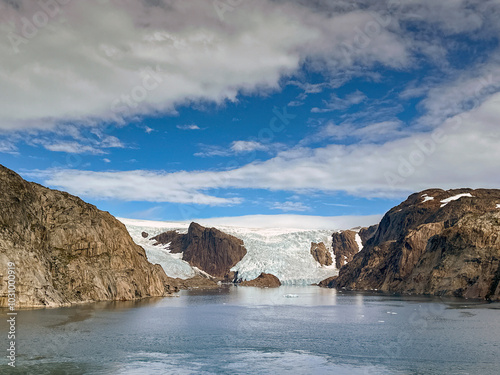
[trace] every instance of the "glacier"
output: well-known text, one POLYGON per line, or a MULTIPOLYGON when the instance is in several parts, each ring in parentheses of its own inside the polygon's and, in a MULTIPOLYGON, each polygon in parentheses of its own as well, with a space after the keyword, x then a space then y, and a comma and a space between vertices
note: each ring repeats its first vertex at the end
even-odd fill
MULTIPOLYGON (((282 228, 252 228, 215 225, 216 228, 243 240, 247 251, 245 257, 231 269, 238 272, 238 277, 244 280, 251 280, 257 277, 263 272, 275 275, 285 285, 311 285, 339 273, 335 266, 334 255, 331 251, 331 235, 335 230, 322 230, 282 228), (332 266, 322 266, 310 255, 311 242, 323 242, 331 253, 334 262, 332 266)), ((189 222, 166 222, 118 218, 125 225, 134 241, 145 249, 148 260, 161 265, 168 276, 185 279, 192 277, 199 272, 180 258, 179 254, 170 254, 167 246, 153 246, 153 241, 148 239, 168 230, 175 230, 181 233, 186 233, 189 226, 189 222), (144 239, 141 235, 143 231, 148 233, 149 237, 144 239)))

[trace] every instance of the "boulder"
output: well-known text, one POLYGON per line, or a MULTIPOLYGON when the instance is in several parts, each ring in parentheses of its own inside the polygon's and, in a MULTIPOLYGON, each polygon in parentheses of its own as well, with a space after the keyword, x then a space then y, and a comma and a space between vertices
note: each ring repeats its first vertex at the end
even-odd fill
POLYGON ((327 266, 331 265, 333 262, 332 257, 329 251, 326 247, 323 242, 317 243, 312 242, 311 244, 311 248, 310 252, 315 260, 322 265, 327 266))
POLYGON ((281 283, 279 279, 275 276, 271 274, 266 273, 262 273, 255 279, 241 282, 239 285, 243 286, 262 287, 277 287, 281 286, 281 283))

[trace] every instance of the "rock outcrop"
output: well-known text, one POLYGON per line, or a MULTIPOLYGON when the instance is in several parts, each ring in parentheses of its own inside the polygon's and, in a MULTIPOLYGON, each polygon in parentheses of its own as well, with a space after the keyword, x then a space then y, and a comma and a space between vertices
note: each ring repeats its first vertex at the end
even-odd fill
POLYGON ((210 289, 219 288, 217 281, 203 275, 197 275, 189 279, 185 279, 175 278, 173 283, 177 288, 190 290, 193 289, 210 289))
POLYGON ((369 240, 373 237, 376 232, 378 228, 378 224, 367 227, 361 227, 358 233, 361 239, 363 246, 367 244, 369 240))
POLYGON ((330 253, 323 242, 318 243, 312 242, 311 244, 311 248, 310 252, 313 257, 316 261, 322 265, 327 266, 331 265, 333 262, 332 257, 330 253))
POLYGON ((169 244, 169 250, 173 253, 182 253, 182 259, 186 261, 191 265, 198 268, 212 276, 222 280, 230 278, 230 269, 240 261, 247 253, 242 240, 214 228, 206 228, 194 222, 190 224, 187 234, 180 234, 174 231, 166 232, 152 238, 158 244, 169 244))
POLYGON ((500 190, 490 189, 460 189, 450 190, 430 189, 410 196, 405 202, 387 212, 380 223, 375 233, 354 259, 341 269, 338 277, 326 282, 327 286, 354 289, 377 289, 383 291, 454 296, 495 300, 500 300, 500 190))
POLYGON ((163 296, 175 290, 161 266, 148 263, 144 249, 134 243, 124 225, 107 212, 102 211, 78 198, 67 193, 49 189, 37 184, 28 182, 7 168, 0 166, 0 277, 3 281, 0 288, 0 307, 7 306, 7 262, 14 262, 17 278, 16 287, 17 307, 65 306, 75 303, 109 300, 129 300, 152 296, 163 296))
POLYGON ((258 277, 252 280, 240 282, 242 283, 238 284, 242 286, 263 287, 277 287, 281 286, 281 283, 279 279, 275 276, 271 274, 265 273, 261 273, 258 277))
POLYGON ((359 252, 359 247, 356 241, 356 232, 351 230, 346 230, 338 232, 332 234, 332 249, 335 256, 335 264, 337 269, 339 269, 345 264, 353 259, 354 255, 359 252))

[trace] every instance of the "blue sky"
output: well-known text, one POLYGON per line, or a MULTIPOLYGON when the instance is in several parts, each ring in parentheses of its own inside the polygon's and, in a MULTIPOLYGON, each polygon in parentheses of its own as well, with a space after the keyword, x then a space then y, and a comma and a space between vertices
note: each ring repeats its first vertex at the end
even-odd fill
POLYGON ((498 41, 500 4, 496 1, 433 1, 383 2, 357 1, 316 2, 259 0, 254 2, 165 1, 57 3, 50 11, 26 0, 13 8, 8 1, 0 1, 3 38, 0 47, 4 62, 0 68, 2 99, 0 106, 0 162, 30 180, 73 193, 116 216, 160 220, 188 220, 196 218, 291 214, 321 216, 380 215, 412 193, 427 188, 498 187, 499 147, 500 54, 498 41))

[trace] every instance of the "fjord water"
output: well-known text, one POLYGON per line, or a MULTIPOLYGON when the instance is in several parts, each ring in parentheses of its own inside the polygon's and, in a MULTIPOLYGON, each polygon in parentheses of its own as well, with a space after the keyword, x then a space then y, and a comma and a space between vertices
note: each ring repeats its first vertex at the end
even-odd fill
MULTIPOLYGON (((444 300, 421 297, 404 297, 337 292, 329 289, 287 286, 271 289, 227 286, 214 291, 182 291, 180 296, 134 302, 98 303, 65 308, 18 311, 17 369, 13 372, 6 366, 5 357, 1 365, 1 373, 59 374, 483 374, 497 374, 500 363, 500 313, 497 305, 461 300, 444 300)), ((6 321, 2 319, 2 332, 6 332, 6 321)))

